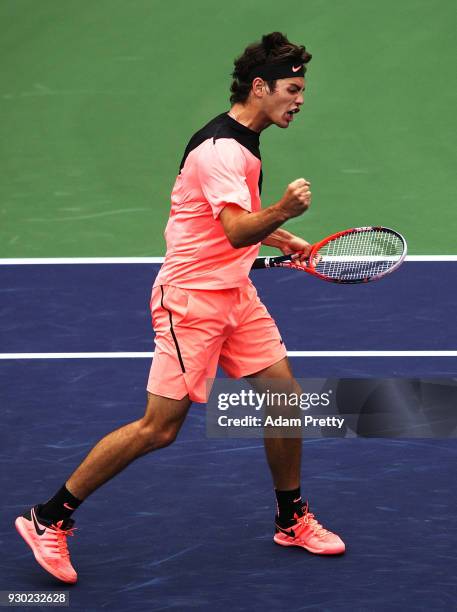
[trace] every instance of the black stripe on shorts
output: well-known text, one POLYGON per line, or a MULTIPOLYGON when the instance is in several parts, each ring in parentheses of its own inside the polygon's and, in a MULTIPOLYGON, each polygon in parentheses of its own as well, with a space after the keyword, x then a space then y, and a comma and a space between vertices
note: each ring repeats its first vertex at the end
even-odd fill
POLYGON ((181 368, 183 373, 186 372, 184 364, 177 339, 174 329, 173 330, 172 312, 164 306, 163 300, 164 296, 163 286, 160 284, 161 292, 161 307, 167 311, 169 315, 170 325, 170 331, 173 338, 181 368))

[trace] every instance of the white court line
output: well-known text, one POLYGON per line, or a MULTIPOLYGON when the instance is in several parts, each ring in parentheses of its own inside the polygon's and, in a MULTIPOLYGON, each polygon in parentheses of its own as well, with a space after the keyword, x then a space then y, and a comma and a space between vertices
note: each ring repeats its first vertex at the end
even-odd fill
MULTIPOLYGON (((457 357, 457 350, 422 350, 416 351, 400 350, 386 351, 369 350, 365 351, 287 351, 288 357, 346 357, 350 358, 371 357, 457 357)), ((0 353, 0 360, 51 359, 132 359, 153 358, 154 352, 83 352, 63 353, 0 353)))
POLYGON ((83 257, 79 258, 8 258, 0 259, 0 265, 32 265, 36 264, 45 265, 51 265, 68 264, 72 265, 77 264, 154 264, 163 263, 165 257, 86 257, 88 258, 83 257))
MULTIPOLYGON (((163 263, 165 257, 83 257, 79 258, 0 258, 0 265, 51 265, 68 264, 72 265, 77 264, 154 264, 163 263)), ((405 258, 407 262, 421 261, 457 261, 457 255, 409 255, 405 258)))

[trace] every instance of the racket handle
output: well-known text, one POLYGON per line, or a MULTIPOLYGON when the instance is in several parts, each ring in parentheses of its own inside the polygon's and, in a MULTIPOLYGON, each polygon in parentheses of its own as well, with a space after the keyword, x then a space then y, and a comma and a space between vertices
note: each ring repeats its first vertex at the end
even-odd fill
POLYGON ((260 257, 256 258, 251 268, 252 269, 259 269, 270 268, 275 267, 282 263, 291 261, 291 255, 283 255, 285 256, 267 257, 260 257))

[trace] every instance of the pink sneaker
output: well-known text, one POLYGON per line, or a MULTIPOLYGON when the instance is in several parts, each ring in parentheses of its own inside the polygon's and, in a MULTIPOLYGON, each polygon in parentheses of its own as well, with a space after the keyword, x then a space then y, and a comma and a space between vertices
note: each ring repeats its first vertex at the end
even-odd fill
POLYGON ((283 546, 297 546, 307 549, 310 553, 329 555, 342 554, 345 550, 345 544, 337 535, 327 530, 315 519, 314 514, 309 512, 308 501, 303 507, 303 515, 299 517, 296 513, 294 516, 296 523, 286 528, 281 527, 276 522, 276 529, 274 537, 274 542, 283 546))
POLYGON ((36 561, 46 570, 61 581, 68 583, 75 583, 77 580, 77 574, 71 563, 67 546, 66 538, 73 535, 73 529, 74 521, 70 519, 58 521, 56 524, 36 518, 36 506, 27 511, 23 516, 18 517, 15 522, 16 529, 33 551, 36 561))

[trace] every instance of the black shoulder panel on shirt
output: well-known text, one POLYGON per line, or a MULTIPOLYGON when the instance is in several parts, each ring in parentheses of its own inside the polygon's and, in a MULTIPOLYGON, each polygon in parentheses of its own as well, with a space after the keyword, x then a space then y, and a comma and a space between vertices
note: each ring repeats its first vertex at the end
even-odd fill
MULTIPOLYGON (((261 160, 259 144, 259 134, 236 121, 225 112, 219 115, 213 119, 193 135, 187 145, 179 169, 181 171, 190 152, 209 138, 213 138, 214 141, 220 138, 233 138, 252 153, 256 157, 261 160)), ((262 183, 262 170, 259 177, 259 190, 261 193, 262 183)))

